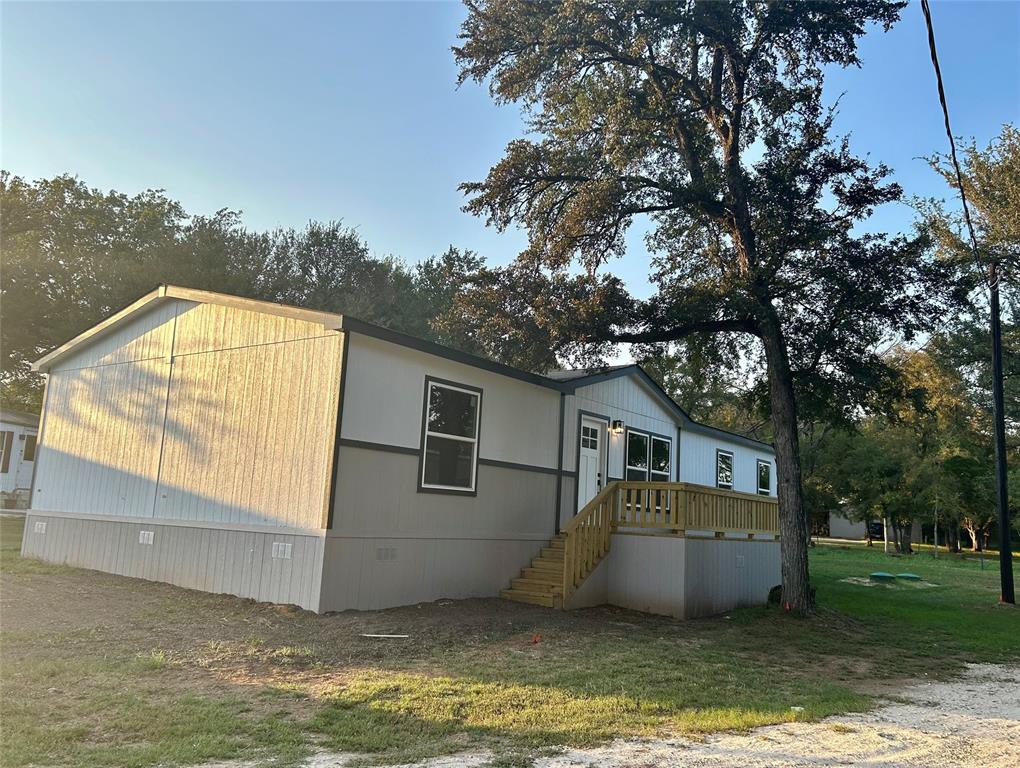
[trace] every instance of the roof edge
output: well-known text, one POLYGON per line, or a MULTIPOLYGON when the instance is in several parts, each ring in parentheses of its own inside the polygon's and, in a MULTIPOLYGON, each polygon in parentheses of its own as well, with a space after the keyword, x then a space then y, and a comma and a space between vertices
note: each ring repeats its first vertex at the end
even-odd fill
POLYGON ((132 302, 36 360, 31 365, 32 370, 38 372, 48 372, 54 364, 80 346, 90 343, 109 332, 154 302, 170 299, 176 299, 215 304, 315 323, 321 323, 326 330, 339 330, 343 322, 343 315, 307 309, 267 301, 246 298, 215 292, 163 284, 132 302))

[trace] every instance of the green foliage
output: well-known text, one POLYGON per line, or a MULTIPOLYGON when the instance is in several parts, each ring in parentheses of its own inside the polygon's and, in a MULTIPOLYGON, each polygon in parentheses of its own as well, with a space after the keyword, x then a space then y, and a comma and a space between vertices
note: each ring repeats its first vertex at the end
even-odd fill
POLYGON ((40 404, 39 379, 28 370, 30 362, 163 282, 343 313, 419 336, 459 344, 434 329, 431 320, 446 310, 462 283, 484 266, 481 257, 452 248, 411 268, 395 258, 374 258, 355 230, 337 222, 310 222, 304 230, 282 229, 262 233, 244 230, 239 213, 224 209, 211 216, 192 215, 158 189, 132 196, 98 190, 69 175, 32 182, 0 171, 0 248, 4 260, 1 293, 3 321, 0 325, 0 405, 36 412, 40 404))
MULTIPOLYGON (((902 3, 865 0, 836 4, 639 2, 613 6, 492 0, 471 3, 456 52, 462 78, 486 82, 497 101, 520 102, 529 110, 529 138, 514 140, 484 181, 464 184, 469 210, 502 229, 516 223, 527 228, 531 244, 517 261, 477 291, 467 291, 453 308, 494 354, 502 353, 507 333, 497 317, 512 307, 518 327, 531 324, 556 350, 596 359, 617 340, 664 344, 702 333, 743 335, 751 370, 764 368, 763 354, 773 355, 771 375, 785 377, 789 365, 804 412, 851 419, 855 407, 888 373, 874 345, 892 329, 909 339, 957 299, 949 265, 932 260, 925 237, 858 236, 854 227, 878 205, 899 199, 900 187, 886 182, 888 168, 872 168, 850 153, 847 142, 829 138, 833 115, 822 103, 824 65, 858 65, 857 39, 871 23, 889 27, 898 17, 902 3), (633 300, 612 275, 611 259, 624 253, 624 234, 636 221, 648 227, 649 275, 657 290, 646 302, 633 300), (758 340, 777 343, 772 354, 758 340), (524 301, 515 293, 526 284, 524 301)), ((536 365, 548 363, 547 345, 540 346, 536 365)))

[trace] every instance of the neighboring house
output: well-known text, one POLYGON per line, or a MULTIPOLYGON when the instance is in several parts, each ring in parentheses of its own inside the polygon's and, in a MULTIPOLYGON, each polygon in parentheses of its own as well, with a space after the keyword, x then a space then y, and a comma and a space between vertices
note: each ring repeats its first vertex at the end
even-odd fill
POLYGON ((867 528, 865 521, 851 521, 846 517, 835 512, 829 512, 829 536, 833 538, 855 540, 862 540, 866 538, 867 528))
POLYGON ((535 375, 343 316, 165 285, 40 359, 34 367, 47 375, 33 498, 23 546, 24 555, 194 588, 325 611, 380 608, 447 598, 502 595, 561 607, 605 601, 682 617, 763 601, 779 577, 773 450, 763 443, 693 422, 639 366, 535 375))
POLYGON ((30 414, 4 410, 0 415, 0 505, 4 508, 16 508, 23 509, 28 508, 36 450, 37 428, 40 417, 30 414))

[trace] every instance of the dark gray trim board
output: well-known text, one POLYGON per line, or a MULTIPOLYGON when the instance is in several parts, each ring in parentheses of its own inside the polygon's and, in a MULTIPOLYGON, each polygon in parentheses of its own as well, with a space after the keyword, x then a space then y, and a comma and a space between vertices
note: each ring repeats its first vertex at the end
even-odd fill
POLYGON ((330 479, 328 509, 326 529, 332 529, 338 481, 339 459, 341 440, 341 432, 345 399, 344 395, 347 378, 350 333, 343 333, 341 356, 342 354, 334 441, 332 465, 330 479))
POLYGON ((559 533, 560 518, 562 506, 562 479, 564 446, 565 408, 566 393, 561 391, 559 401, 559 414, 558 421, 559 425, 556 492, 555 509, 555 516, 553 529, 554 535, 559 533))
POLYGON ((402 346, 418 350, 426 353, 537 385, 561 391, 563 387, 559 383, 540 375, 516 369, 494 361, 447 347, 439 344, 359 320, 345 315, 342 319, 341 328, 402 346))
MULTIPOLYGON (((564 477, 574 477, 576 472, 534 465, 502 461, 483 457, 479 457, 478 464, 484 466, 553 475, 559 474, 564 477)), ((346 438, 340 438, 340 446, 414 456, 420 456, 420 449, 346 438)))
POLYGON ((394 453, 417 456, 420 454, 420 450, 412 447, 402 446, 358 440, 349 438, 340 438, 340 445, 346 447, 350 447, 376 451, 394 453))

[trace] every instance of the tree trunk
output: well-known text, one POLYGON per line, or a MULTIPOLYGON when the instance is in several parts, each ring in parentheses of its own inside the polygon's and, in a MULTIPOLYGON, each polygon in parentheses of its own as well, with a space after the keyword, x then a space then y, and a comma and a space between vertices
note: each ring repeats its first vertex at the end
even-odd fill
POLYGON ((980 536, 975 528, 969 526, 965 528, 971 539, 971 547, 973 552, 978 552, 982 551, 980 536))
POLYGON ((912 522, 909 522, 901 527, 901 534, 900 538, 901 542, 901 552, 904 554, 912 554, 912 522))
POLYGON ((813 610, 814 602, 809 580, 807 543, 810 537, 810 529, 803 505, 798 427, 793 382, 785 340, 772 307, 766 307, 769 319, 762 323, 761 334, 767 361, 772 424, 774 435, 781 544, 782 604, 786 609, 807 613, 813 610))
POLYGON ((945 539, 948 552, 953 553, 959 553, 960 549, 959 544, 959 533, 958 528, 954 522, 950 520, 945 529, 945 539))

